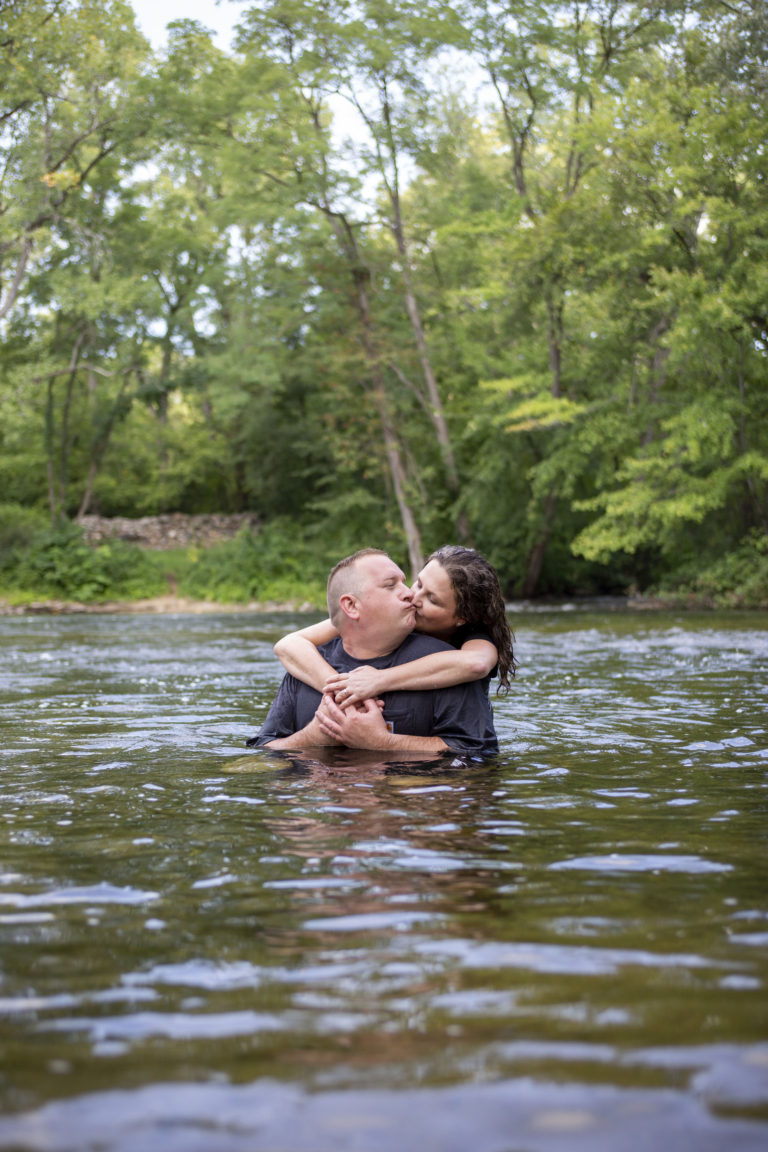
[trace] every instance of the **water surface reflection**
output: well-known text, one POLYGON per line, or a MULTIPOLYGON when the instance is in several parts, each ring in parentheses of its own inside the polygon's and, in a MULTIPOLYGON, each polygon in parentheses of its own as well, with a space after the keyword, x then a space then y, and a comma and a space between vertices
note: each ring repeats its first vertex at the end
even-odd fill
POLYGON ((263 716, 280 677, 270 645, 295 620, 279 616, 21 618, 0 620, 0 690, 3 706, 3 772, 0 778, 1 1147, 35 1149, 381 1150, 642 1149, 669 1143, 684 1149, 759 1149, 768 1137, 768 897, 766 839, 768 620, 763 614, 696 617, 583 612, 535 613, 516 622, 522 666, 513 694, 495 705, 502 755, 469 768, 345 752, 324 756, 244 751, 244 741, 263 716))

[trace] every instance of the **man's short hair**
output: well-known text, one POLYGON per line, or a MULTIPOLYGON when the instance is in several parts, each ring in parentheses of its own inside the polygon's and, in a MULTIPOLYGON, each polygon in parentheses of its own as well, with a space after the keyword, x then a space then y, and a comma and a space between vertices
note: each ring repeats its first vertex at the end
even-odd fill
POLYGON ((327 602, 329 615, 332 622, 337 629, 343 613, 340 607, 340 598, 346 594, 359 595, 362 581, 360 575, 356 570, 357 561, 369 555, 389 556, 384 550, 373 548, 364 548, 341 560, 334 566, 329 575, 327 583, 327 602))

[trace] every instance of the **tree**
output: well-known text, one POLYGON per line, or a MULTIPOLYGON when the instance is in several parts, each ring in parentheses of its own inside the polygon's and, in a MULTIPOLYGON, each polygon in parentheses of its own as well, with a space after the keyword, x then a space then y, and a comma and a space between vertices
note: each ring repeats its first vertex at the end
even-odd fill
POLYGON ((768 443, 764 435, 768 405, 766 285, 765 273, 766 161, 762 149, 754 147, 755 121, 766 123, 765 91, 750 83, 765 47, 765 20, 762 40, 734 56, 735 34, 751 11, 747 5, 722 26, 729 68, 723 69, 723 51, 701 25, 688 31, 665 82, 642 94, 643 107, 627 102, 623 140, 616 150, 614 178, 621 181, 635 217, 642 212, 655 235, 667 237, 666 251, 657 252, 646 268, 645 310, 653 317, 657 353, 636 378, 632 401, 638 433, 622 454, 614 481, 584 506, 601 514, 578 536, 574 547, 583 555, 595 557, 655 548, 669 561, 700 560, 703 542, 713 534, 733 548, 753 530, 768 531, 768 443))
MULTIPOLYGON (((577 401, 580 391, 578 365, 567 363, 569 303, 582 278, 582 268, 592 257, 593 234, 584 235, 578 222, 584 199, 591 212, 585 179, 601 161, 602 108, 620 92, 626 76, 642 72, 646 55, 669 31, 664 19, 669 4, 618 5, 598 2, 573 6, 557 2, 536 5, 482 2, 465 5, 473 46, 482 62, 497 99, 509 151, 510 179, 522 214, 513 238, 512 265, 517 283, 528 288, 530 307, 540 314, 540 330, 545 338, 547 385, 544 393, 544 369, 513 382, 513 395, 547 413, 537 427, 552 427, 555 444, 541 448, 530 508, 531 530, 521 594, 530 596, 537 588, 564 487, 571 482, 551 464, 563 436, 560 400, 577 401)), ((512 408, 510 427, 531 431, 530 415, 512 408)))
POLYGON ((0 175, 0 314, 12 346, 21 331, 34 332, 38 343, 24 372, 21 356, 15 356, 16 396, 28 394, 29 411, 39 411, 36 396, 44 385, 42 419, 49 505, 54 519, 64 516, 70 503, 70 480, 73 452, 87 443, 89 488, 101 462, 113 426, 125 414, 128 371, 117 359, 105 364, 104 357, 114 356, 115 327, 104 315, 114 288, 109 276, 106 238, 115 201, 145 127, 135 87, 148 57, 146 42, 136 32, 130 7, 120 1, 103 7, 86 1, 72 5, 34 0, 26 5, 9 4, 2 42, 3 166, 0 175), (88 392, 90 425, 87 435, 77 428, 77 397, 81 388, 88 392))
POLYGON ((129 88, 139 75, 147 54, 147 44, 136 32, 131 7, 122 0, 108 0, 107 4, 84 0, 69 6, 61 0, 30 0, 6 5, 6 22, 0 43, 0 121, 3 137, 3 165, 0 174, 0 320, 10 315, 37 250, 44 246, 66 216, 72 202, 84 196, 99 166, 144 129, 139 118, 124 115, 129 88))
POLYGON ((421 535, 409 504, 406 472, 382 366, 382 358, 371 299, 371 270, 360 239, 365 226, 355 221, 345 202, 355 183, 333 164, 326 93, 336 84, 339 55, 343 37, 336 22, 347 6, 334 4, 313 6, 297 2, 268 4, 252 11, 239 46, 248 50, 251 70, 263 58, 282 69, 283 82, 282 125, 289 125, 293 148, 283 154, 293 165, 292 173, 279 164, 265 165, 263 155, 255 151, 242 131, 242 115, 233 130, 234 141, 247 149, 246 163, 296 201, 320 213, 332 234, 346 270, 351 302, 355 312, 364 365, 360 386, 378 416, 387 467, 412 567, 417 571, 422 562, 421 535))

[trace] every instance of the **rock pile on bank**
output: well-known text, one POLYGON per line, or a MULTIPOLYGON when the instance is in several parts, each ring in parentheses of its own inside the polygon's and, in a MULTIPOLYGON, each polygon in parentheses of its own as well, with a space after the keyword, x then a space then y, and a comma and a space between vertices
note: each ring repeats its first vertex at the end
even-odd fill
POLYGON ((92 515, 82 516, 79 521, 88 543, 98 544, 110 539, 120 539, 150 550, 167 550, 195 545, 205 547, 233 538, 243 527, 257 532, 260 524, 257 514, 249 512, 238 514, 205 514, 193 515, 174 513, 136 518, 118 517, 109 518, 92 515))

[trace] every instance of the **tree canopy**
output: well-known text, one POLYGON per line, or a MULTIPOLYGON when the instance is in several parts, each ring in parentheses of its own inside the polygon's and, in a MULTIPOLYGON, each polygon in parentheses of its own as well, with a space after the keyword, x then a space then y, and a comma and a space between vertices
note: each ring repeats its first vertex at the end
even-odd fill
POLYGON ((223 52, 200 23, 177 20, 161 54, 138 33, 129 0, 7 0, 0 10, 0 491, 7 503, 48 510, 54 524, 82 516, 251 510, 340 552, 371 543, 391 548, 415 569, 429 550, 447 541, 472 543, 493 559, 509 596, 728 582, 725 562, 765 570, 768 560, 768 15, 764 0, 535 0, 243 0, 234 48, 223 52))

